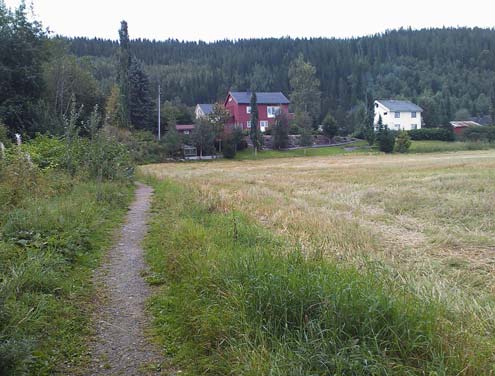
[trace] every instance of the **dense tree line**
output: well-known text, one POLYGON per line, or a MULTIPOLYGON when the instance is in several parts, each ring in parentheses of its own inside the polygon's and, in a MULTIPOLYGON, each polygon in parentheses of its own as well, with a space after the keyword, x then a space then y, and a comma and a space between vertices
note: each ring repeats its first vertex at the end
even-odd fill
MULTIPOLYGON (((316 67, 316 75, 321 84, 321 103, 320 122, 329 111, 333 114, 339 123, 348 122, 354 112, 366 102, 367 91, 377 98, 395 97, 413 100, 425 108, 425 120, 430 127, 451 121, 460 109, 473 116, 491 115, 494 111, 495 92, 495 29, 444 28, 438 29, 388 31, 384 34, 352 39, 307 39, 275 38, 232 41, 227 40, 210 43, 201 42, 131 40, 132 52, 146 64, 146 69, 153 83, 160 81, 166 99, 171 100, 177 97, 189 105, 205 102, 212 102, 224 97, 228 89, 279 90, 290 93, 288 74, 290 63, 302 54, 307 61, 316 67)), ((71 52, 80 57, 91 56, 106 60, 115 55, 119 44, 113 41, 98 39, 75 38, 69 40, 71 52)))

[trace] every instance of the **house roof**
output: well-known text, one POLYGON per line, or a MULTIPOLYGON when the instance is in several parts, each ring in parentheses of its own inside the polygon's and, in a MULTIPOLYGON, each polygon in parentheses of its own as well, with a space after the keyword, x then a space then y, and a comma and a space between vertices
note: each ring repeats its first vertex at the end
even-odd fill
POLYGON ((422 112, 423 110, 422 108, 413 103, 409 101, 397 100, 377 100, 376 102, 380 103, 381 104, 388 109, 393 112, 422 112))
POLYGON ((474 126, 482 126, 478 123, 473 121, 453 121, 449 123, 455 128, 462 128, 474 126))
POLYGON ((195 127, 195 125, 193 124, 189 124, 187 125, 176 125, 177 132, 178 131, 190 131, 194 129, 195 127))
POLYGON ((207 115, 211 113, 213 109, 213 104, 198 104, 198 105, 201 109, 205 115, 207 115))
MULTIPOLYGON (((257 100, 257 104, 289 104, 290 102, 285 95, 281 92, 256 92, 257 100)), ((230 92, 230 94, 238 104, 250 104, 252 92, 230 92)))

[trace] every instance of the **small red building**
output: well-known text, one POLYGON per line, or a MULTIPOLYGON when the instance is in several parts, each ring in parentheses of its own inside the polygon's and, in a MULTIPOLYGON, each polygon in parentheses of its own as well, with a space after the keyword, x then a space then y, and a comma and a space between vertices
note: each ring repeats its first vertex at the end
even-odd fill
POLYGON ((453 128, 454 133, 458 136, 461 136, 465 130, 466 129, 470 127, 481 126, 479 123, 472 121, 452 121, 450 123, 453 128))
MULTIPOLYGON (((263 133, 267 128, 269 126, 273 124, 277 115, 282 112, 289 114, 288 105, 289 107, 290 102, 282 92, 256 92, 260 127, 260 128, 263 133)), ((232 116, 229 125, 235 125, 242 126, 243 129, 249 129, 251 126, 251 109, 250 105, 252 93, 250 92, 229 92, 224 103, 225 107, 229 110, 232 116)))

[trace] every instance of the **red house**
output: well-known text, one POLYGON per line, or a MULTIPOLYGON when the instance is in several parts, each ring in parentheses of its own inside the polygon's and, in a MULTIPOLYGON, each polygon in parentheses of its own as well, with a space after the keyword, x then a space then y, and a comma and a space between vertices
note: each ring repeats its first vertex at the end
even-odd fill
MULTIPOLYGON (((288 105, 289 107, 290 102, 282 92, 256 92, 260 127, 261 131, 264 132, 268 126, 273 124, 277 115, 282 112, 289 114, 288 105)), ((232 116, 229 125, 233 125, 242 126, 243 129, 249 129, 251 126, 251 109, 250 105, 252 93, 250 92, 229 92, 224 104, 225 106, 230 112, 232 116)))

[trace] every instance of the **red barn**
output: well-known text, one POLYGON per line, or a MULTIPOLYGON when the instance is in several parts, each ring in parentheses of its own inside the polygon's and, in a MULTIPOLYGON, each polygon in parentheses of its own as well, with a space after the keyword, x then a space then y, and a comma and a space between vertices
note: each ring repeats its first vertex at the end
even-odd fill
MULTIPOLYGON (((261 131, 264 132, 268 126, 273 124, 277 115, 282 112, 289 114, 289 110, 288 107, 290 102, 282 92, 256 92, 260 127, 261 131)), ((251 126, 251 109, 250 104, 252 92, 229 92, 224 104, 225 106, 230 112, 232 117, 228 125, 235 125, 242 126, 243 129, 249 129, 251 126)))
POLYGON ((450 123, 453 128, 454 133, 458 136, 462 135, 465 129, 476 126, 482 126, 478 123, 473 121, 452 121, 450 123))

